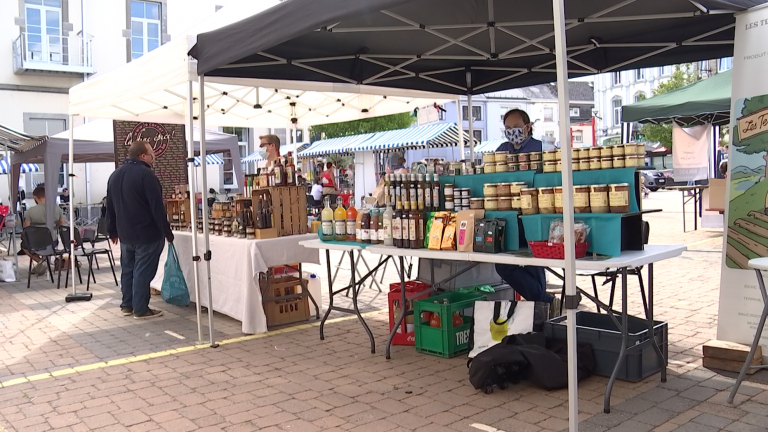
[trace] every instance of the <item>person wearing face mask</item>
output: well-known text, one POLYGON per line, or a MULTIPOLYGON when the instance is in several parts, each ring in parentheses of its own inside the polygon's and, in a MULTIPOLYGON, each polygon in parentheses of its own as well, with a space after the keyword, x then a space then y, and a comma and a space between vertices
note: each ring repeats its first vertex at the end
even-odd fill
POLYGON ((280 157, 280 140, 277 136, 272 134, 260 136, 260 146, 259 150, 261 157, 267 161, 266 168, 271 168, 275 160, 280 157))
MULTIPOLYGON (((546 276, 544 267, 507 265, 503 264, 496 264, 497 274, 512 288, 526 300, 550 303, 550 315, 554 316, 559 310, 559 299, 546 292, 546 276)), ((542 152, 542 142, 532 137, 532 126, 529 115, 525 111, 518 109, 511 109, 504 116, 505 136, 508 141, 500 145, 496 151, 507 151, 511 154, 518 153, 542 152)))
POLYGON ((520 109, 512 109, 505 113, 503 118, 505 129, 505 137, 507 141, 499 146, 496 151, 507 151, 510 153, 519 153, 542 152, 542 142, 532 137, 532 125, 529 115, 524 111, 520 109))

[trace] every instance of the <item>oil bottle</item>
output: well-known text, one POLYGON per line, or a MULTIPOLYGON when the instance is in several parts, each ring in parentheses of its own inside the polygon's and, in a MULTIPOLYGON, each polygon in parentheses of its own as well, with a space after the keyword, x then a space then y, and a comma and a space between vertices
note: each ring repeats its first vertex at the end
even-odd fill
MULTIPOLYGON (((402 214, 403 210, 398 208, 392 215, 392 233, 393 245, 398 248, 403 248, 402 233, 402 214)), ((397 203, 400 204, 400 201, 397 203)))
POLYGON ((418 210, 418 182, 416 174, 411 174, 410 177, 409 195, 410 201, 410 210, 418 210))
POLYGON ((431 176, 430 174, 425 174, 424 191, 424 206, 426 211, 431 212, 435 210, 432 207, 432 184, 430 180, 431 176))
POLYGON ((432 203, 434 211, 439 211, 441 208, 440 194, 441 186, 439 179, 439 175, 435 173, 433 176, 432 187, 432 203))

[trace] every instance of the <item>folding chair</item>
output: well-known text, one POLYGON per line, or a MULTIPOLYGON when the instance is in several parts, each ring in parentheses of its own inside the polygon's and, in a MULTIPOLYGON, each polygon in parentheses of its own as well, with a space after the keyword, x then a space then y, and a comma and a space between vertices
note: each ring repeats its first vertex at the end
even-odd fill
MULTIPOLYGON (((70 255, 74 257, 75 266, 77 266, 77 257, 80 256, 87 258, 89 269, 89 276, 86 285, 86 290, 89 290, 89 286, 91 277, 96 284, 95 275, 92 268, 94 258, 98 255, 107 255, 113 275, 116 286, 119 286, 114 268, 114 264, 109 250, 105 248, 95 248, 87 249, 84 247, 82 239, 80 235, 79 230, 75 229, 74 234, 75 241, 74 248, 74 252, 70 255)), ((60 237, 68 239, 70 234, 69 232, 70 227, 62 226, 60 229, 60 237)), ((65 248, 69 253, 70 246, 68 242, 64 240, 65 248)), ((65 288, 68 281, 69 269, 72 265, 71 263, 67 270, 67 281, 65 281, 65 288)))
MULTIPOLYGON (((23 229, 22 234, 22 243, 26 249, 44 258, 47 265, 51 282, 53 282, 53 275, 50 261, 50 257, 55 257, 60 255, 60 251, 57 251, 54 246, 54 240, 50 230, 46 227, 28 226, 23 229)), ((32 273, 33 261, 30 256, 30 262, 28 270, 28 275, 27 288, 30 288, 31 277, 32 273)))

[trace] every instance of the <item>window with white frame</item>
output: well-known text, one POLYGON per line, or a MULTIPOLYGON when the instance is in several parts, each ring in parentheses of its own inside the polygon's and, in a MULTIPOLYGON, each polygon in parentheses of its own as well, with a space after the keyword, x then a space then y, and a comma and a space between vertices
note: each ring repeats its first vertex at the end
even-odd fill
POLYGON ((616 126, 620 125, 621 121, 621 111, 623 102, 620 97, 615 97, 617 98, 612 99, 613 114, 613 125, 616 126))
POLYGON ((62 25, 62 0, 25 0, 24 5, 25 9, 24 13, 26 30, 24 35, 26 46, 26 60, 50 63, 63 63, 62 25))
MULTIPOLYGON (((248 143, 249 133, 249 129, 245 128, 231 127, 223 127, 221 132, 237 136, 238 140, 238 145, 240 160, 246 157, 249 153, 248 143)), ((223 155, 224 164, 223 169, 222 183, 224 187, 231 187, 236 186, 235 179, 234 167, 231 153, 226 151, 223 155)), ((241 163, 241 168, 244 173, 248 172, 247 163, 241 163)))
POLYGON ((554 121, 554 109, 551 107, 544 107, 543 110, 543 120, 549 122, 554 121))
POLYGON ((641 68, 635 70, 635 77, 636 81, 644 80, 646 77, 646 70, 641 68))
MULTIPOLYGON (((483 131, 480 129, 473 129, 473 136, 476 141, 481 142, 483 141, 483 131)), ((469 134, 469 130, 465 130, 465 132, 468 136, 469 134)))
POLYGON ((635 94, 634 98, 634 102, 636 103, 640 101, 644 100, 648 97, 646 95, 643 91, 639 91, 635 94))
POLYGON ((580 115, 580 111, 578 107, 574 107, 576 108, 570 108, 570 117, 577 117, 580 115))
POLYGON ((500 119, 502 122, 503 124, 505 114, 509 111, 515 109, 521 109, 521 107, 519 106, 501 106, 500 109, 501 113, 500 115, 500 119))
POLYGON ((718 68, 719 72, 727 71, 728 70, 732 69, 732 64, 733 60, 731 56, 727 58, 723 58, 718 61, 718 68))
POLYGON ((621 84, 621 72, 619 71, 617 71, 612 73, 612 85, 616 86, 621 84))
POLYGON ((160 46, 161 36, 161 4, 149 1, 131 0, 130 4, 131 18, 131 61, 136 59, 160 46))
MULTIPOLYGON (((482 121, 482 107, 480 106, 473 106, 472 109, 472 116, 475 122, 476 121, 482 121)), ((462 106, 462 119, 465 121, 469 121, 468 111, 468 107, 469 106, 466 105, 462 106)))
POLYGON ((573 131, 572 134, 572 143, 577 144, 579 144, 583 143, 583 131, 579 130, 577 131, 573 131))

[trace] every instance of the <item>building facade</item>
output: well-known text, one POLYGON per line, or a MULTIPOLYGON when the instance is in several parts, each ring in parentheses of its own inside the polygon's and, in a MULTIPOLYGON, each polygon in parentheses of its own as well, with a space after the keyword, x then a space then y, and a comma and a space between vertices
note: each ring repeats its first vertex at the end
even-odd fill
MULTIPOLYGON (((598 144, 617 144, 621 139, 621 113, 622 107, 652 96, 654 89, 661 83, 669 79, 675 70, 675 65, 649 68, 599 74, 594 76, 594 91, 596 130, 598 144)), ((724 58, 719 60, 705 61, 689 66, 697 69, 693 72, 703 77, 719 71, 729 70, 732 66, 732 58, 724 58)), ((633 130, 639 130, 639 125, 634 125, 633 130)))
MULTIPOLYGON (((0 3, 0 40, 7 41, 0 44, 0 101, 0 123, 36 135, 52 135, 69 129, 68 106, 68 89, 95 75, 108 72, 140 57, 197 25, 223 7, 236 6, 240 0, 5 0, 0 3)), ((76 203, 99 202, 106 192, 106 183, 115 166, 110 163, 75 164, 73 186, 77 192, 76 203)), ((241 142, 241 157, 258 148, 258 135, 275 132, 282 140, 289 137, 285 130, 229 129, 225 132, 237 134, 241 142)), ((219 190, 233 185, 235 181, 230 158, 225 158, 225 165, 210 166, 212 188, 219 190)), ((23 174, 19 185, 30 197, 32 189, 45 178, 42 172, 23 174)), ((60 173, 58 188, 62 188, 69 179, 65 172, 66 164, 59 166, 60 173)), ((0 200, 9 200, 7 182, 0 182, 0 200)), ((78 122, 88 121, 79 117, 78 122)))

